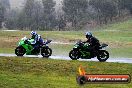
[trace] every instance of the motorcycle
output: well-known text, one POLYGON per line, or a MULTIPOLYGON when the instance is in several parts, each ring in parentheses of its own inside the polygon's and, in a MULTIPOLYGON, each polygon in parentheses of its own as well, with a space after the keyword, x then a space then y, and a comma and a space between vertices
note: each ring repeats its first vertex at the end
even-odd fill
POLYGON ((49 55, 50 57, 52 53, 52 49, 50 48, 49 48, 48 44, 53 40, 45 40, 47 41, 43 42, 43 45, 38 47, 36 48, 38 49, 34 49, 33 45, 31 43, 35 40, 33 39, 29 39, 25 37, 20 40, 18 45, 15 50, 15 54, 18 56, 23 56, 24 54, 29 55, 40 55, 40 53, 43 57, 47 57, 48 59, 49 55))
POLYGON ((76 60, 80 58, 83 59, 90 59, 96 57, 97 57, 97 58, 100 62, 104 62, 109 58, 109 54, 108 51, 107 51, 103 49, 109 45, 103 43, 103 44, 100 45, 98 50, 90 51, 88 51, 88 50, 90 46, 88 43, 85 43, 81 41, 80 41, 76 43, 73 48, 69 53, 69 57, 73 60, 76 60))

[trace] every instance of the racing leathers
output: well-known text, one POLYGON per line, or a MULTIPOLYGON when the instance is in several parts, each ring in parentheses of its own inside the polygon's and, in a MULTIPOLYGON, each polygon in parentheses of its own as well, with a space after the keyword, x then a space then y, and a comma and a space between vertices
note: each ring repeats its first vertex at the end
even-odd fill
POLYGON ((33 35, 31 39, 35 39, 34 40, 31 44, 33 45, 34 49, 35 50, 39 50, 40 47, 42 47, 44 42, 41 36, 37 34, 34 36, 33 35))
POLYGON ((89 43, 89 46, 88 51, 92 52, 91 53, 91 56, 94 57, 94 52, 98 50, 100 45, 99 40, 96 38, 92 36, 86 39, 89 39, 84 43, 89 43))

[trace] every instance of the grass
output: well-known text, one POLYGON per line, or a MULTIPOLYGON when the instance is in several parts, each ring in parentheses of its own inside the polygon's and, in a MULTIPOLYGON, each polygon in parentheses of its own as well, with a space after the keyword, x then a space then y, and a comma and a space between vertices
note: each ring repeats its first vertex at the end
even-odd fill
POLYGON ((76 77, 78 74, 78 68, 81 64, 83 66, 88 74, 130 74, 132 77, 132 69, 131 71, 132 65, 130 64, 111 63, 87 62, 81 61, 70 61, 56 60, 44 59, 30 58, 12 57, 0 57, 0 87, 3 88, 81 88, 114 88, 130 88, 132 85, 132 83, 128 84, 118 84, 114 85, 108 84, 87 84, 83 86, 78 85, 76 82, 76 77))
POLYGON ((66 45, 58 44, 53 44, 55 45, 51 45, 51 47, 53 51, 53 55, 58 55, 62 56, 62 55, 66 56, 70 56, 69 55, 70 50, 73 48, 73 45, 69 45, 65 44, 66 45))
POLYGON ((106 49, 109 51, 110 55, 110 57, 114 57, 112 58, 117 57, 128 58, 132 58, 132 47, 128 47, 124 48, 125 47, 121 48, 123 47, 119 48, 110 48, 106 49))
POLYGON ((104 30, 105 29, 107 31, 128 31, 132 30, 132 24, 131 26, 132 22, 132 19, 129 19, 129 20, 122 22, 117 22, 113 24, 109 24, 100 28, 98 28, 104 30))

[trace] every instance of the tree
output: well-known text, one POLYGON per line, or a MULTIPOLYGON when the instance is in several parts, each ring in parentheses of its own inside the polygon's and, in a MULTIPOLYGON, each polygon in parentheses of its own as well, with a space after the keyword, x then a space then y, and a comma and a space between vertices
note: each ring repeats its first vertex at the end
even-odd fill
POLYGON ((101 23, 99 24, 105 23, 106 25, 109 20, 112 21, 112 18, 116 16, 117 16, 117 8, 115 4, 112 0, 90 0, 89 3, 94 9, 95 7, 95 11, 96 9, 98 16, 97 14, 98 17, 98 21, 101 23))
POLYGON ((132 0, 122 0, 122 3, 124 6, 124 8, 128 9, 132 15, 132 0), (125 4, 123 4, 123 3, 124 3, 125 4))
POLYGON ((19 14, 17 10, 10 10, 7 15, 5 22, 6 26, 6 28, 10 29, 14 29, 18 27, 17 26, 18 22, 17 24, 18 20, 17 22, 18 16, 19 14))
POLYGON ((0 28, 2 28, 2 22, 3 24, 6 19, 7 15, 7 11, 9 11, 10 7, 10 5, 9 0, 0 0, 0 28))
POLYGON ((56 10, 56 15, 57 25, 56 25, 59 31, 64 29, 66 26, 66 22, 65 18, 64 13, 62 10, 62 7, 61 6, 57 8, 59 9, 56 10))
POLYGON ((38 1, 35 1, 34 8, 33 6, 32 18, 33 20, 31 29, 34 30, 40 30, 41 28, 41 22, 43 19, 43 12, 42 3, 38 1))
POLYGON ((66 28, 66 22, 64 16, 65 15, 59 15, 57 19, 58 26, 57 24, 59 31, 62 29, 64 29, 65 26, 66 28))
POLYGON ((24 11, 23 14, 24 12, 23 16, 24 15, 23 19, 26 21, 24 21, 25 23, 25 27, 28 27, 26 28, 31 29, 32 21, 33 23, 33 18, 32 14, 33 12, 33 8, 35 4, 34 0, 27 0, 25 6, 23 10, 24 11))
POLYGON ((62 8, 64 12, 65 17, 68 22, 71 22, 73 27, 77 27, 83 19, 86 19, 87 14, 86 16, 87 12, 88 4, 88 0, 64 0, 63 3, 63 7, 62 8))
POLYGON ((54 13, 55 15, 54 11, 55 13, 55 8, 54 8, 56 3, 52 0, 42 0, 43 6, 43 16, 42 27, 46 29, 50 29, 55 27, 56 25, 56 21, 54 13))
POLYGON ((9 0, 0 0, 0 3, 5 7, 3 8, 10 9, 10 4, 9 0))
POLYGON ((18 28, 23 29, 38 30, 42 27, 39 26, 41 26, 42 16, 43 12, 42 14, 42 6, 40 2, 38 1, 31 0, 27 0, 23 10, 20 14, 18 18, 18 25, 17 23, 18 28))
POLYGON ((5 8, 4 7, 0 2, 0 28, 2 28, 2 23, 4 20, 5 8))

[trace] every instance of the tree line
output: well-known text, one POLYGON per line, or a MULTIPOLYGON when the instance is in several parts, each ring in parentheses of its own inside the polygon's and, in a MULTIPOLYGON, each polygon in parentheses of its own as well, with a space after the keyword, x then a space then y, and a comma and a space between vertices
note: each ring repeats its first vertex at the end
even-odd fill
POLYGON ((61 4, 61 7, 58 8, 60 9, 56 11, 56 2, 53 0, 41 0, 41 3, 40 1, 32 0, 26 0, 26 2, 24 6, 21 10, 10 9, 10 4, 9 0, 0 0, 0 28, 2 28, 3 23, 6 28, 10 29, 29 30, 66 30, 70 28, 81 28, 87 25, 91 25, 94 24, 98 25, 107 24, 115 21, 116 20, 121 19, 125 16, 130 16, 132 13, 132 0, 63 0, 61 4))

